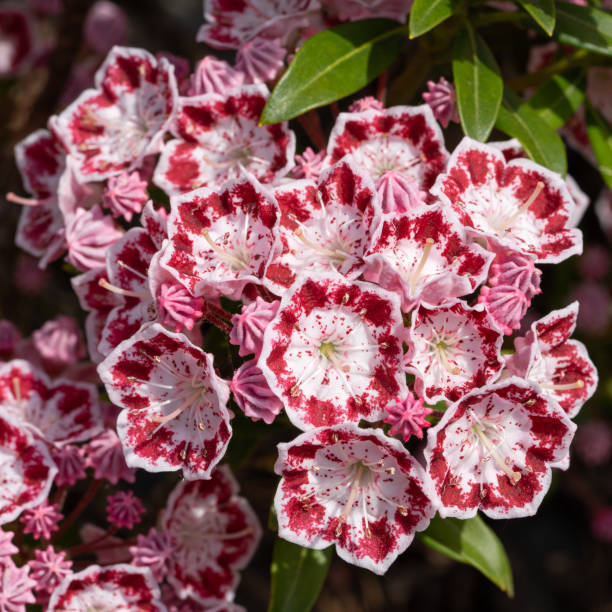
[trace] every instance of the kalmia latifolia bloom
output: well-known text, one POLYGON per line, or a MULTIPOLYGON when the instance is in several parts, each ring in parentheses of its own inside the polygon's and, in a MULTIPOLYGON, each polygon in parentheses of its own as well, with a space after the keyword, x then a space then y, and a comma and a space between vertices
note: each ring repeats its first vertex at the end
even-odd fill
POLYGON ((505 247, 531 256, 539 263, 557 263, 582 252, 582 233, 573 228, 572 214, 575 205, 561 177, 529 160, 517 159, 507 163, 501 153, 496 148, 464 138, 451 156, 445 173, 440 175, 431 191, 456 212, 465 226, 474 230, 476 234, 485 238, 492 237, 505 247))
POLYGON ((239 579, 238 571, 246 566, 251 558, 261 537, 261 528, 258 520, 246 499, 238 496, 238 485, 228 468, 223 466, 212 472, 210 480, 184 481, 179 483, 169 497, 162 525, 173 541, 174 547, 167 578, 181 598, 191 597, 204 604, 213 599, 233 599, 233 594, 239 579))
POLYGON ((545 396, 537 385, 512 376, 512 378, 472 391, 447 409, 440 422, 429 430, 426 452, 427 469, 434 485, 434 501, 442 517, 452 516, 464 519, 474 516, 479 509, 492 518, 515 518, 534 515, 551 483, 551 467, 565 460, 576 428, 555 401, 545 396))
POLYGON ((283 403, 270 388, 263 374, 258 366, 256 360, 250 360, 243 364, 235 371, 230 388, 236 402, 246 415, 254 420, 262 419, 268 424, 272 423, 275 418, 283 408, 283 403))
POLYGON ((140 499, 130 491, 125 492, 119 491, 114 495, 107 497, 107 511, 108 522, 118 527, 124 527, 131 530, 135 525, 141 521, 141 516, 145 511, 144 507, 140 499))
POLYGON ((88 612, 92 610, 111 611, 111 610, 137 612, 166 612, 166 607, 160 602, 160 589, 148 568, 140 568, 125 564, 103 566, 92 565, 80 572, 67 576, 53 592, 49 604, 48 610, 53 611, 68 610, 76 612, 88 612))
POLYGON ((51 536, 51 532, 58 530, 58 523, 63 519, 63 515, 57 511, 57 504, 50 505, 45 500, 41 505, 25 510, 20 517, 20 522, 24 524, 23 533, 31 533, 35 539, 43 539, 48 540, 51 536))
POLYGON ((175 110, 177 95, 176 84, 172 66, 164 59, 158 60, 146 51, 122 47, 114 47, 97 73, 95 79, 95 89, 87 89, 66 109, 58 116, 56 127, 72 158, 77 161, 76 173, 83 182, 104 179, 121 172, 136 169, 147 155, 159 152, 164 134, 175 110))
POLYGON ((195 295, 213 298, 223 295, 232 299, 239 299, 245 286, 249 283, 261 285, 276 242, 275 230, 278 224, 278 207, 271 195, 259 182, 248 175, 241 179, 226 183, 223 188, 215 191, 203 188, 172 199, 172 212, 169 224, 169 243, 161 259, 161 265, 168 270, 195 295))
POLYGON ((417 398, 409 392, 404 400, 396 400, 388 405, 386 409, 387 415, 384 422, 393 426, 389 430, 389 436, 401 435, 406 442, 413 435, 420 439, 423 438, 424 429, 428 428, 431 424, 425 418, 433 413, 433 410, 424 405, 424 398, 417 398))
POLYGON ((123 408, 118 418, 117 429, 123 445, 127 463, 132 467, 140 467, 152 472, 182 470, 186 479, 209 478, 211 471, 224 454, 231 436, 230 416, 226 406, 229 396, 228 385, 215 374, 211 356, 189 342, 184 335, 170 332, 158 324, 146 324, 129 339, 120 343, 97 369, 113 403, 123 408))
POLYGON ((284 175, 292 167, 295 148, 295 135, 283 124, 259 125, 259 118, 267 99, 268 91, 264 85, 247 85, 238 89, 230 90, 226 95, 210 94, 188 98, 182 98, 172 125, 172 131, 176 138, 166 143, 155 171, 154 182, 171 195, 183 193, 201 187, 218 187, 225 181, 241 177, 245 170, 262 182, 270 182, 284 175))
POLYGON ((405 376, 401 370, 403 325, 397 297, 373 285, 360 282, 348 282, 337 274, 328 273, 300 279, 283 297, 277 316, 266 329, 262 351, 258 363, 270 387, 282 400, 289 418, 299 428, 305 430, 320 426, 360 420, 376 421, 383 416, 386 404, 397 396, 406 394, 405 376))
POLYGON ((36 581, 30 577, 30 569, 27 565, 19 568, 11 561, 0 564, 0 609, 3 612, 25 612, 27 604, 32 604, 37 603, 33 591, 36 585, 36 581))
POLYGON ((344 560, 382 575, 399 554, 409 546, 416 531, 424 530, 435 513, 435 506, 430 502, 427 476, 419 464, 398 441, 387 437, 378 429, 363 430, 351 424, 329 428, 320 428, 304 433, 291 442, 278 444, 279 456, 274 471, 282 477, 275 498, 274 505, 278 519, 280 536, 302 546, 319 550, 335 543, 338 555, 344 560))
POLYGON ((279 301, 268 302, 257 296, 255 300, 247 305, 243 306, 241 314, 232 315, 232 329, 229 335, 229 339, 230 343, 239 346, 239 355, 242 356, 253 354, 258 358, 262 349, 263 335, 267 326, 277 313, 280 303, 279 301))
POLYGON ((65 577, 72 574, 72 561, 68 560, 64 551, 60 552, 56 552, 50 544, 45 550, 36 550, 34 559, 28 562, 31 571, 30 575, 37 583, 36 590, 39 592, 51 593, 65 577))

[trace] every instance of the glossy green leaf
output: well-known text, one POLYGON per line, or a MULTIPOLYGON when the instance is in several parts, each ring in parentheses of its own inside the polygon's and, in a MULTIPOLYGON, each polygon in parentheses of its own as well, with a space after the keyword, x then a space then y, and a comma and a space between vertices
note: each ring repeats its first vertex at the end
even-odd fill
POLYGON ((586 107, 586 115, 587 131, 590 143, 596 158, 599 170, 601 175, 608 187, 612 189, 612 128, 609 123, 591 104, 587 102, 586 107))
POLYGON ((406 40, 407 28, 394 21, 385 19, 371 19, 344 24, 322 32, 308 39, 297 52, 289 67, 272 92, 262 114, 261 123, 266 124, 281 122, 297 116, 311 109, 333 102, 361 89, 387 68, 399 54, 406 40))
POLYGON ((455 11, 458 4, 458 0, 414 0, 410 13, 409 26, 410 38, 414 38, 423 34, 432 29, 440 23, 450 17, 455 11))
POLYGON ((528 101, 529 106, 554 129, 558 129, 565 125, 585 99, 586 71, 582 68, 574 68, 563 74, 554 75, 535 92, 528 101))
POLYGON ((520 3, 526 11, 534 20, 549 36, 552 35, 555 27, 556 18, 555 1, 553 0, 519 0, 520 3))
POLYGON ((464 29, 458 34, 454 47, 452 64, 454 83, 459 114, 463 130, 466 135, 483 142, 487 139, 495 122, 502 98, 503 92, 503 83, 499 68, 487 45, 467 22, 464 29))
POLYGON ((510 597, 514 596, 514 587, 511 566, 503 545, 496 535, 479 516, 465 520, 460 520, 453 518, 441 519, 437 514, 429 525, 428 529, 421 534, 424 543, 439 552, 457 561, 471 565, 482 573, 510 597))
POLYGON ((553 128, 548 125, 528 103, 522 103, 520 99, 509 91, 506 91, 495 125, 497 129, 519 140, 527 153, 534 161, 564 176, 567 170, 567 160, 565 148, 562 140, 553 128))
POLYGON ((561 42, 577 47, 583 48, 604 55, 612 56, 612 13, 589 6, 582 6, 567 2, 557 2, 557 22, 554 36, 561 42))
POLYGON ((333 551, 333 546, 323 550, 315 550, 304 548, 277 537, 274 548, 273 559, 271 566, 271 598, 267 612, 308 612, 314 606, 327 575, 333 551))

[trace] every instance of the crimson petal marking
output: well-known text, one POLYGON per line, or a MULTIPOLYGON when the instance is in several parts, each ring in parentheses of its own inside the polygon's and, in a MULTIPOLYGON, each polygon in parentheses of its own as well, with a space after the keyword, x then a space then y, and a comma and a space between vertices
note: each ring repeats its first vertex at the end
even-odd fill
POLYGON ((449 160, 446 173, 439 176, 431 190, 432 194, 451 206, 456 211, 464 225, 472 228, 480 237, 493 237, 507 247, 532 256, 540 263, 557 263, 571 256, 582 252, 582 233, 573 228, 573 216, 575 212, 575 204, 563 180, 560 176, 533 162, 522 158, 506 163, 503 155, 497 148, 474 141, 466 137, 455 150, 449 160))
POLYGON ((91 610, 113 610, 129 612, 167 612, 167 608, 161 601, 160 589, 149 569, 126 564, 102 566, 92 565, 81 571, 67 576, 54 590, 50 600, 48 609, 53 611, 68 610, 76 612, 85 612, 91 610))
POLYGON ((129 339, 121 342, 97 369, 112 402, 123 408, 118 419, 117 427, 128 465, 154 472, 182 470, 186 479, 210 478, 211 471, 224 455, 232 433, 227 405, 229 389, 226 383, 215 374, 212 357, 191 343, 184 335, 170 332, 157 323, 147 323, 129 339))
POLYGON ((52 381, 45 374, 24 360, 15 360, 0 364, 0 405, 4 413, 19 422, 36 436, 51 444, 61 444, 86 441, 102 431, 102 421, 97 400, 98 394, 95 385, 58 378, 52 381))
POLYGON ((171 129, 176 137, 165 145, 155 171, 154 182, 170 195, 177 195, 202 187, 214 188, 229 180, 241 178, 246 171, 263 183, 269 183, 285 175, 294 166, 295 136, 285 123, 260 126, 259 119, 269 93, 263 84, 253 84, 234 89, 223 95, 214 93, 182 99, 171 129))
POLYGON ((172 212, 168 223, 169 242, 159 263, 188 289, 192 295, 213 298, 224 295, 232 299, 239 299, 244 287, 249 283, 262 284, 270 258, 275 251, 276 233, 279 221, 278 206, 272 195, 253 177, 245 175, 241 179, 227 182, 219 192, 203 188, 184 195, 172 198, 172 212))
POLYGON ((551 468, 565 462, 576 427, 563 412, 555 401, 544 396, 538 386, 516 376, 471 392, 447 409, 441 421, 428 431, 428 443, 425 452, 428 472, 433 481, 435 492, 435 502, 441 517, 452 516, 463 519, 473 517, 479 509, 492 518, 515 518, 534 515, 551 483, 551 468))
POLYGON ((262 534, 259 521, 245 498, 238 497, 238 485, 227 466, 221 466, 213 471, 210 479, 179 483, 170 495, 162 524, 173 538, 174 548, 168 579, 181 598, 192 597, 204 604, 213 599, 231 598, 239 580, 237 571, 245 567, 253 556, 262 534))
POLYGON ((138 167, 146 156, 158 152, 162 145, 163 136, 174 113, 178 95, 173 66, 164 58, 159 60, 144 50, 121 47, 114 47, 95 76, 95 89, 86 90, 58 116, 54 126, 77 164, 75 171, 81 182, 105 179, 124 170, 130 171, 138 167))
POLYGON ((503 336, 483 306, 469 307, 463 301, 458 300, 435 308, 422 303, 413 314, 409 337, 412 355, 406 362, 407 368, 416 375, 416 392, 430 403, 445 400, 455 401, 473 389, 495 382, 499 376, 504 363, 500 353, 503 341, 503 336))
POLYGON ((364 278, 402 296, 402 311, 408 312, 420 301, 436 304, 442 304, 454 298, 469 294, 485 280, 494 255, 476 244, 468 242, 464 228, 452 211, 443 209, 441 205, 422 206, 403 214, 385 214, 372 240, 372 244, 366 255, 366 266, 364 278))
POLYGON ((327 151, 332 164, 347 154, 352 153, 357 163, 365 169, 376 181, 387 171, 395 171, 408 178, 413 179, 420 189, 428 190, 445 167, 448 155, 444 145, 443 134, 428 105, 415 106, 398 106, 383 110, 371 109, 356 113, 340 113, 330 135, 327 151))
POLYGON ((17 421, 7 416, 1 416, 0 421, 0 524, 9 523, 17 518, 23 510, 38 506, 46 500, 58 470, 51 458, 44 443, 33 436, 17 421))
POLYGON ((283 297, 275 318, 267 326, 258 365, 272 390, 283 402, 287 413, 294 425, 304 430, 320 426, 360 420, 376 421, 383 418, 387 403, 407 392, 404 374, 401 370, 403 326, 398 297, 369 283, 345 281, 340 275, 311 273, 310 277, 301 277, 283 297))
POLYGON ((291 442, 278 444, 279 455, 274 471, 282 477, 273 503, 279 522, 279 537, 308 548, 321 549, 335 543, 338 555, 346 561, 383 575, 396 557, 410 545, 416 532, 426 528, 436 509, 430 501, 431 484, 424 470, 399 441, 385 436, 379 429, 362 430, 351 423, 330 428, 318 428, 302 434, 291 442))
POLYGON ((323 271, 331 267, 348 279, 356 279, 364 269, 363 258, 379 223, 382 213, 375 187, 371 179, 355 162, 351 156, 347 156, 321 174, 317 187, 309 180, 293 181, 289 184, 276 189, 274 193, 281 211, 281 223, 279 228, 281 251, 268 268, 267 285, 270 290, 280 295, 301 275, 313 270, 323 271))

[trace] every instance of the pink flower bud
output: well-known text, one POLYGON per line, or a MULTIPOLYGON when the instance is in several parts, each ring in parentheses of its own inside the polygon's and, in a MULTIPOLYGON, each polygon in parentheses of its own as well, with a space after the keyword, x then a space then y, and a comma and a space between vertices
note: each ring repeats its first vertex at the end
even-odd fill
POLYGON ((509 335, 513 333, 513 330, 520 328, 521 321, 526 312, 530 302, 522 291, 516 287, 508 285, 499 285, 491 288, 486 286, 482 287, 478 302, 483 303, 499 328, 504 334, 509 335))
POLYGON ((128 39, 129 24, 127 14, 115 3, 105 0, 100 0, 93 5, 87 14, 83 28, 83 32, 86 43, 96 52, 102 55, 106 55, 114 45, 124 45, 128 39))
POLYGON ((432 110, 435 118, 446 128, 450 121, 459 122, 459 119, 454 88, 443 76, 438 82, 428 81, 427 86, 429 91, 422 94, 423 98, 432 110))
POLYGON ((153 575, 158 582, 162 582, 168 572, 169 566, 174 553, 174 547, 169 533, 165 531, 158 531, 152 528, 147 535, 138 534, 137 539, 137 545, 129 547, 129 550, 133 557, 133 564, 140 567, 147 567, 152 571, 153 575))
POLYGON ((66 226, 65 234, 68 251, 67 261, 81 271, 103 267, 106 262, 106 250, 124 234, 115 227, 111 217, 104 214, 97 204, 90 211, 79 207, 73 216, 68 219, 66 226))
POLYGON ((28 562, 31 572, 30 576, 37 582, 36 590, 45 592, 49 595, 66 576, 72 574, 72 561, 66 559, 66 554, 64 551, 56 552, 50 544, 45 550, 35 550, 35 559, 28 562))
POLYGON ((500 248, 496 250, 496 257, 490 268, 490 274, 488 282, 491 286, 508 285, 515 287, 523 293, 528 301, 541 292, 540 283, 541 271, 535 267, 533 259, 526 255, 513 251, 500 248))
POLYGON ((272 423, 283 407, 282 402, 270 389, 261 371, 257 366, 256 360, 254 359, 243 364, 234 374, 230 388, 234 395, 235 401, 247 416, 254 420, 262 419, 268 424, 272 423))
POLYGON ((84 452, 82 448, 74 445, 67 444, 62 446, 56 446, 51 449, 51 453, 53 460, 58 468, 58 472, 55 478, 55 484, 58 486, 68 485, 73 486, 77 481, 86 477, 84 452))
POLYGON ((109 178, 103 196, 103 202, 104 206, 112 211, 114 217, 118 217, 122 216, 129 222, 131 221, 134 213, 140 213, 148 198, 147 187, 147 183, 141 180, 139 173, 136 171, 130 174, 123 172, 120 174, 109 178))
POLYGON ((109 522, 118 527, 123 527, 131 529, 141 521, 141 515, 144 514, 145 510, 140 499, 134 495, 132 491, 119 491, 114 495, 107 497, 107 517, 109 522))
POLYGON ((305 178, 317 181, 324 167, 326 152, 322 150, 317 153, 315 153, 311 147, 307 147, 304 151, 302 155, 295 155, 296 165, 293 171, 295 178, 305 178))
POLYGON ((264 82, 273 81, 283 66, 284 58, 286 54, 286 50, 283 46, 281 40, 277 39, 254 38, 250 41, 243 44, 239 49, 237 55, 236 68, 244 73, 251 83, 264 82))
POLYGON ((371 109, 379 110, 383 110, 384 106, 377 98, 371 96, 367 96, 353 102, 349 107, 349 111, 357 113, 365 111, 371 109))
POLYGON ((264 331, 268 324, 275 316, 278 310, 280 303, 279 301, 267 302, 258 296, 255 301, 246 306, 243 306, 241 314, 236 314, 232 316, 232 329, 230 333, 230 343, 239 346, 239 355, 243 356, 255 353, 256 359, 261 352, 264 331))
POLYGON ((70 365, 84 358, 87 353, 83 337, 77 321, 73 317, 60 316, 55 319, 45 323, 42 328, 34 332, 32 336, 35 348, 45 360, 59 366, 70 365))
POLYGON ((89 442, 86 448, 86 466, 94 468, 94 476, 98 479, 103 478, 116 485, 120 478, 129 482, 134 482, 135 477, 134 470, 128 467, 125 460, 120 440, 113 429, 108 429, 89 442))
POLYGON ((47 540, 51 537, 51 532, 58 530, 58 523, 63 519, 63 515, 57 511, 57 504, 51 505, 45 500, 42 504, 36 507, 24 510, 19 520, 24 524, 24 533, 31 533, 35 539, 43 538, 47 540))
POLYGON ((425 202, 426 193, 420 190, 416 182, 396 171, 387 171, 377 180, 377 191, 381 202, 382 208, 384 213, 395 212, 406 212, 416 208, 425 202))
POLYGON ((183 329, 192 330, 196 321, 203 316, 203 301, 201 297, 195 297, 190 294, 186 288, 178 283, 167 283, 161 283, 158 299, 158 303, 164 314, 163 324, 173 328, 176 333, 183 329))
POLYGON ((241 86, 244 82, 244 74, 231 67, 227 62, 217 59, 212 56, 205 56, 198 64, 193 75, 191 77, 191 85, 188 92, 189 97, 209 93, 217 93, 224 94, 229 90, 241 86))
POLYGON ((412 393, 408 392, 407 396, 403 401, 398 398, 394 404, 390 404, 387 408, 388 415, 383 422, 393 425, 388 433, 392 436, 401 434, 405 442, 408 441, 411 435, 415 435, 418 439, 423 439, 423 429, 430 427, 430 423, 424 418, 433 413, 433 410, 424 406, 424 399, 415 397, 412 393))

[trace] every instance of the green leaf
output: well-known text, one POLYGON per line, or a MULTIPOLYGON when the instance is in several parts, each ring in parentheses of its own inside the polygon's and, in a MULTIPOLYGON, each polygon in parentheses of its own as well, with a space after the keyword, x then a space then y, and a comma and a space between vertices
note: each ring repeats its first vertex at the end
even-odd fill
POLYGON ((484 142, 488 137, 494 125, 501 102, 503 93, 503 83, 498 65, 486 44, 467 22, 464 28, 458 35, 454 46, 452 68, 458 108, 461 123, 464 133, 472 138, 484 142))
POLYGON ((518 0, 525 10, 542 28, 550 37, 552 35, 555 27, 556 13, 554 0, 518 0))
POLYGON ((458 0, 415 0, 410 11, 409 26, 410 38, 414 38, 419 36, 432 29, 440 23, 450 17, 456 9, 458 4, 458 0))
POLYGON ((281 122, 297 116, 309 110, 335 101, 359 90, 390 66, 401 50, 406 40, 407 28, 394 21, 385 19, 370 19, 344 24, 317 34, 308 39, 297 52, 289 67, 272 92, 262 113, 261 124, 267 124, 281 122))
POLYGON ((583 48, 603 55, 612 56, 612 16, 610 12, 587 6, 582 6, 566 2, 557 2, 557 24, 554 36, 561 42, 577 47, 583 48))
POLYGON ((554 129, 550 127, 528 103, 524 103, 514 94, 508 90, 504 94, 504 98, 495 125, 497 129, 519 140, 527 153, 534 161, 564 176, 567 170, 567 161, 564 143, 554 129))
POLYGON ((304 548, 277 537, 274 548, 273 559, 271 566, 271 596, 268 612, 308 612, 314 606, 327 574, 332 556, 333 546, 323 550, 315 550, 304 548))
POLYGON ((424 543, 435 550, 457 561, 471 565, 482 573, 510 597, 514 596, 514 587, 511 566, 503 545, 496 535, 479 516, 465 520, 451 518, 443 519, 436 515, 429 525, 428 529, 421 534, 424 543))
POLYGON ((553 129, 558 129, 565 125, 585 99, 586 71, 582 68, 574 68, 562 74, 554 75, 535 92, 528 101, 529 106, 553 129))
POLYGON ((612 189, 612 128, 606 119, 587 101, 586 108, 586 117, 587 131, 590 143, 596 158, 599 170, 603 179, 608 187, 612 189))

